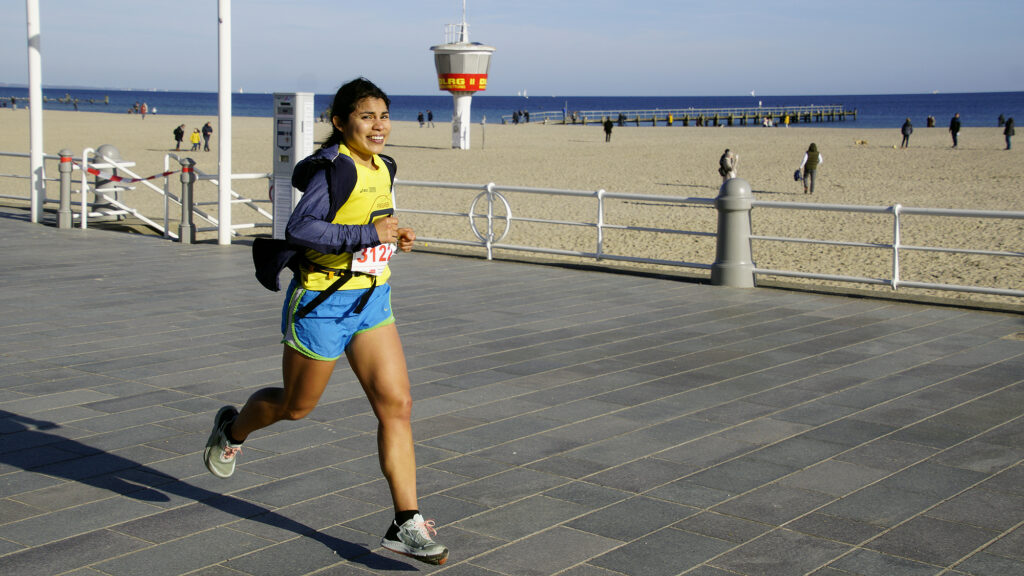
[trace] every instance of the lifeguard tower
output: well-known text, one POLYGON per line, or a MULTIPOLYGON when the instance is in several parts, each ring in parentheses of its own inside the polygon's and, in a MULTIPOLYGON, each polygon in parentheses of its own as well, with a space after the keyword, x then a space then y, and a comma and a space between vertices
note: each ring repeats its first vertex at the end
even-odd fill
POLYGON ((452 147, 458 149, 470 149, 471 104, 473 92, 486 90, 491 54, 495 51, 495 47, 469 42, 468 27, 465 16, 465 0, 463 0, 463 14, 461 23, 445 25, 445 44, 432 46, 440 90, 450 91, 453 97, 452 147))

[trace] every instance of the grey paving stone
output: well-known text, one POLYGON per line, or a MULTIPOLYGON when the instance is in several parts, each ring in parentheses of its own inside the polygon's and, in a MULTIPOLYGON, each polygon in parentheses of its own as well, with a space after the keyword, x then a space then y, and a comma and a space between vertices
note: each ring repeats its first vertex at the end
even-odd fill
POLYGON ((258 387, 280 385, 279 296, 238 278, 252 278, 249 246, 179 245, 145 236, 29 225, 18 214, 0 219, 8 262, 0 282, 0 307, 0 499, 0 530, 37 524, 36 537, 87 532, 29 548, 0 538, 0 573, 95 575, 103 573, 186 573, 208 576, 249 573, 355 575, 404 571, 595 576, 626 573, 711 575, 736 574, 717 561, 734 558, 753 573, 847 573, 818 560, 875 558, 877 569, 913 569, 917 559, 849 548, 908 518, 878 542, 911 547, 902 530, 927 521, 953 526, 941 539, 993 528, 988 547, 959 563, 949 576, 1015 570, 1024 545, 1013 523, 1024 491, 1024 469, 1018 463, 1024 440, 1024 344, 1003 338, 1021 325, 1016 315, 764 289, 727 289, 673 280, 413 252, 395 261, 395 301, 412 380, 420 507, 440 524, 440 540, 453 548, 449 565, 439 571, 381 551, 379 534, 393 516, 390 494, 376 459, 376 421, 351 370, 337 370, 318 408, 304 421, 279 423, 251 438, 237 473, 227 482, 208 475, 199 458, 213 412, 224 403, 240 404, 258 387), (760 532, 769 525, 709 511, 714 506, 777 522, 811 507, 818 497, 841 499, 788 522, 795 531, 760 532), (640 535, 627 541, 564 526, 588 518, 599 529, 640 535), (513 542, 495 528, 503 510, 517 511, 513 542), (457 528, 493 516, 492 536, 457 528), (645 504, 631 511, 620 487, 642 493, 645 504), (45 301, 57 322, 26 314, 45 301), (96 527, 70 511, 101 509, 96 527), (110 530, 111 526, 163 543, 158 546, 110 530), (804 560, 792 566, 779 556, 785 550, 804 560), (256 547, 229 552, 236 537, 256 547), (81 291, 100 277, 106 290, 81 291), (119 516, 141 506, 144 514, 119 516), (27 290, 43 281, 48 291, 27 290))
POLYGON ((668 483, 698 470, 696 467, 677 463, 657 458, 644 458, 639 460, 608 469, 588 477, 588 481, 596 484, 634 493, 642 493, 660 485, 668 483))
POLYGON ((486 506, 496 506, 517 500, 530 494, 543 491, 565 483, 564 479, 548 474, 522 469, 516 469, 471 482, 445 491, 443 495, 466 500, 486 506))
POLYGON ((578 504, 586 508, 593 509, 599 508, 631 498, 633 495, 627 492, 585 482, 572 482, 544 492, 543 495, 578 504))
POLYGON ((497 508, 458 522, 457 526, 463 529, 507 540, 518 540, 553 525, 557 525, 587 512, 587 508, 574 503, 544 496, 533 496, 523 500, 497 508))
POLYGON ((743 543, 766 532, 772 528, 768 525, 714 512, 706 512, 696 514, 677 523, 673 527, 679 529, 738 544, 743 543))
POLYGON ((709 563, 713 567, 751 576, 771 576, 785 574, 804 574, 814 570, 849 550, 850 546, 785 530, 775 530, 766 535, 727 552, 709 563), (800 554, 794 554, 792 550, 800 550, 800 554))
POLYGON ((734 496, 736 494, 693 483, 688 480, 679 480, 651 491, 646 495, 698 508, 709 508, 734 496))
POLYGON ((864 487, 879 480, 888 474, 884 471, 836 460, 829 459, 795 473, 780 480, 780 484, 819 492, 839 497, 864 487))
POLYGON ((158 508, 145 503, 132 500, 123 501, 117 498, 110 498, 86 504, 81 506, 31 518, 0 526, 0 537, 27 546, 37 546, 103 529, 122 522, 158 512, 158 508))
POLYGON ((855 550, 848 555, 832 563, 830 567, 840 570, 844 574, 855 574, 865 576, 932 576, 941 572, 941 567, 913 561, 908 559, 880 553, 870 550, 855 550))
POLYGON ((1015 574, 1024 574, 1024 561, 994 555, 983 552, 970 557, 957 566, 957 569, 966 574, 970 574, 974 576, 1001 576, 1015 574))
POLYGON ((892 472, 925 460, 937 452, 935 448, 884 438, 852 449, 834 458, 838 460, 871 468, 892 472))
POLYGON ((105 530, 99 530, 51 543, 30 548, 0 557, 0 573, 22 576, 50 576, 102 561, 116 555, 127 554, 151 546, 147 542, 105 530))
POLYGON ((830 515, 817 513, 811 513, 794 520, 786 525, 788 529, 805 534, 854 545, 858 545, 878 535, 884 529, 875 525, 830 515))
POLYGON ((755 459, 749 456, 745 456, 720 464, 688 477, 689 482, 733 493, 742 493, 774 481, 793 472, 796 468, 755 459))
POLYGON ((938 499, 948 498, 976 483, 980 482, 986 478, 985 474, 957 468, 951 468, 928 462, 924 462, 900 471, 878 483, 883 486, 932 496, 938 499))
POLYGON ((673 575, 695 566, 731 548, 733 544, 725 541, 685 531, 666 528, 593 559, 590 563, 616 572, 633 576, 652 576, 673 575))
POLYGON ((660 453, 659 457, 668 460, 704 467, 720 463, 739 455, 755 450, 757 445, 725 437, 719 433, 686 442, 660 453))
POLYGON ((691 508, 658 501, 643 497, 634 497, 583 516, 566 524, 570 528, 626 542, 639 538, 647 534, 672 525, 697 511, 691 508))
POLYGON ((818 493, 774 484, 763 487, 716 506, 713 511, 771 525, 777 526, 831 502, 834 498, 818 493))
POLYGON ((555 573, 602 554, 618 545, 617 541, 562 527, 556 527, 499 549, 474 559, 473 563, 488 569, 505 574, 524 574, 555 573))
POLYGON ((935 503, 935 499, 927 495, 875 484, 849 495, 821 509, 822 513, 881 526, 891 527, 924 511, 935 503))
POLYGON ((871 541, 865 547, 884 553, 927 563, 943 566, 949 565, 970 554, 981 546, 997 536, 996 532, 922 516, 912 519, 871 541))

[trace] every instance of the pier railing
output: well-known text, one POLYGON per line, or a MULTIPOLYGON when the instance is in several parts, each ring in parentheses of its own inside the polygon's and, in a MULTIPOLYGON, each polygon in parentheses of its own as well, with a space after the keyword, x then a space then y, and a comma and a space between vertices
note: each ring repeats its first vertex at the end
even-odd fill
MULTIPOLYGON (((530 112, 529 123, 538 122, 548 124, 598 124, 609 118, 618 125, 650 125, 709 126, 762 125, 766 120, 774 124, 785 123, 787 116, 791 124, 821 122, 844 121, 849 118, 856 119, 857 111, 845 109, 844 105, 803 105, 799 106, 701 108, 654 109, 638 110, 567 110, 530 112)), ((502 115, 502 124, 514 123, 513 115, 502 115)), ((527 121, 523 117, 519 122, 527 121)))
MULTIPOLYGON (((721 200, 715 198, 681 197, 509 186, 396 180, 397 213, 424 218, 424 224, 412 222, 422 243, 480 248, 490 260, 497 251, 519 252, 692 269, 706 273, 715 267, 716 248, 723 240, 715 226, 714 210, 721 200), (690 230, 613 221, 609 216, 609 201, 651 204, 658 210, 675 207, 712 209, 711 214, 697 215, 688 221, 704 223, 704 227, 690 230), (414 207, 418 204, 433 204, 434 200, 422 203, 415 196, 438 189, 466 192, 466 211, 447 211, 414 207), (559 210, 540 209, 541 214, 594 213, 594 219, 519 214, 535 208, 539 201, 523 197, 573 198, 591 206, 569 211, 566 202, 557 202, 559 210), (704 259, 678 260, 665 246, 669 238, 689 238, 691 244, 704 239, 706 246, 688 252, 704 255, 704 259), (454 236, 431 235, 432 231, 451 227, 429 225, 433 218, 463 220, 465 233, 454 236), (638 233, 643 239, 632 244, 608 241, 608 233, 638 233), (533 232, 548 229, 549 233, 511 234, 514 227, 531 227, 533 232), (627 246, 627 250, 613 250, 612 245, 627 246), (576 233, 557 233, 556 230, 580 230, 576 233), (510 240, 526 237, 530 243, 510 240)), ((908 288, 1024 298, 1020 284, 996 285, 998 259, 1016 261, 1024 257, 1024 239, 1018 234, 1009 239, 1014 248, 1002 250, 960 246, 934 246, 904 243, 907 216, 924 216, 970 220, 998 220, 1007 223, 1024 220, 1024 212, 922 208, 895 206, 864 206, 762 201, 752 200, 752 227, 762 210, 811 211, 892 217, 890 238, 884 241, 847 241, 752 234, 750 230, 743 231, 744 241, 749 242, 756 263, 759 254, 766 257, 780 244, 799 244, 840 249, 869 250, 888 258, 888 273, 875 276, 823 273, 819 271, 785 270, 751 265, 750 272, 760 280, 774 277, 886 286, 895 291, 908 288), (908 274, 905 256, 912 253, 958 255, 987 259, 992 270, 990 285, 965 285, 920 279, 920 269, 908 274)), ((806 259, 807 268, 823 270, 830 262, 811 256, 806 259)))
MULTIPOLYGON (((90 219, 95 221, 116 219, 120 220, 128 216, 136 218, 143 224, 166 238, 179 239, 170 226, 171 221, 181 221, 181 197, 174 192, 176 184, 172 184, 172 175, 180 172, 179 165, 184 158, 172 153, 165 154, 163 172, 157 177, 142 177, 132 170, 134 163, 104 156, 87 147, 78 157, 67 156, 72 171, 79 175, 70 179, 79 185, 67 191, 74 197, 71 204, 79 209, 69 215, 77 227, 88 228, 90 219), (162 196, 162 223, 152 214, 138 208, 137 192, 142 191, 162 196), (105 179, 90 172, 90 168, 102 170, 126 178, 131 184, 100 188, 105 179), (162 179, 162 187, 152 183, 162 179), (127 192, 131 192, 135 198, 129 200, 127 192)), ((231 236, 238 236, 242 230, 271 227, 272 214, 262 205, 269 207, 270 199, 262 200, 245 197, 232 189, 231 204, 245 206, 261 216, 254 222, 232 223, 231 236)), ((43 179, 48 191, 44 204, 51 205, 59 204, 62 200, 55 192, 62 179, 56 176, 62 159, 61 155, 43 154, 44 174, 51 175, 43 179)), ((196 232, 218 231, 220 222, 218 216, 207 211, 204 206, 218 205, 218 201, 197 201, 192 203, 192 214, 207 225, 195 227, 196 232)), ((240 174, 232 174, 232 181, 265 180, 269 189, 271 178, 270 173, 240 174)), ((219 183, 218 176, 193 167, 196 182, 209 182, 216 187, 219 183)), ((0 194, 0 198, 31 201, 30 194, 0 194)), ((0 178, 29 179, 27 169, 24 174, 0 172, 0 178)), ((0 157, 29 159, 29 153, 0 152, 0 157)))
MULTIPOLYGON (((1014 299, 1024 298, 1019 263, 1024 256, 1024 238, 1019 232, 1024 212, 884 206, 864 206, 749 200, 748 208, 753 208, 741 239, 751 250, 749 273, 759 280, 793 278, 814 281, 809 286, 820 288, 823 282, 888 287, 893 291, 916 289, 992 295, 1014 299), (759 233, 769 212, 781 210, 793 213, 810 212, 882 219, 882 237, 849 239, 805 238, 759 233), (969 235, 965 246, 941 236, 935 243, 906 241, 909 221, 921 218, 962 219, 976 229, 989 220, 1003 228, 969 235), (944 275, 930 277, 907 259, 925 258, 932 261, 948 257, 970 258, 969 266, 990 271, 979 285, 943 281, 944 275), (820 255, 823 251, 866 250, 873 265, 836 273, 836 261, 820 255), (808 256, 800 258, 800 270, 770 266, 774 252, 798 246, 813 246, 808 256), (891 218, 886 238, 883 223, 891 218), (753 266, 758 259, 770 265, 753 266)), ((395 184, 397 210, 416 230, 420 245, 445 245, 481 250, 489 260, 499 251, 538 254, 604 262, 623 262, 654 268, 661 267, 691 269, 698 276, 713 275, 724 236, 715 224, 723 209, 723 198, 669 196, 480 184, 398 180, 395 184), (623 204, 651 206, 649 221, 615 219, 623 204), (690 210, 682 220, 689 223, 686 228, 663 224, 662 211, 673 208, 690 210)), ((147 182, 145 186, 164 195, 163 225, 124 203, 88 202, 88 194, 95 183, 88 180, 85 169, 93 151, 87 148, 75 162, 82 162, 77 214, 69 216, 83 229, 91 217, 133 214, 167 238, 179 238, 169 228, 170 205, 180 205, 181 197, 174 194, 167 175, 162 189, 147 182)), ((232 233, 271 226, 271 214, 249 199, 237 197, 233 201, 253 209, 253 222, 234 225, 232 233)), ((200 201, 192 213, 213 225, 196 231, 216 230, 217 217, 204 212, 200 201)), ((128 164, 102 157, 107 166, 120 166, 123 174, 130 174, 128 164)), ((216 181, 216 176, 195 171, 195 181, 216 181)), ((0 178, 28 179, 28 175, 0 172, 0 178)), ((239 178, 269 179, 267 174, 235 175, 239 178)), ((27 154, 0 152, 0 157, 28 158, 27 154)), ((0 196, 29 202, 29 194, 0 196)), ((165 159, 165 173, 172 170, 170 153, 165 159)), ((915 232, 932 227, 918 220, 915 232)), ((45 178, 49 188, 61 178, 45 178)), ((58 203, 52 192, 47 202, 58 203)), ((61 157, 46 155, 47 162, 61 157)))

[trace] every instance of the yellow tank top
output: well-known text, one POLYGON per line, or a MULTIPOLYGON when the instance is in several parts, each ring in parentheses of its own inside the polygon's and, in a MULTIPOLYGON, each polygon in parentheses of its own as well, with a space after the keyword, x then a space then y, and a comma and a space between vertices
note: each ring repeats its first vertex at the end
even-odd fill
MULTIPOLYGON (((357 178, 355 186, 345 203, 338 210, 331 221, 335 224, 356 225, 368 224, 393 213, 394 206, 391 191, 391 180, 389 171, 379 156, 373 155, 373 164, 378 168, 374 169, 355 163, 357 178)), ((321 253, 307 248, 305 255, 308 260, 326 268, 347 270, 351 267, 353 254, 348 252, 336 255, 321 253)), ((303 287, 309 290, 322 291, 334 283, 335 276, 329 277, 327 273, 313 271, 303 265, 301 279, 303 287)), ((342 290, 362 289, 369 288, 373 283, 373 278, 365 275, 356 275, 341 286, 342 290)), ((386 283, 390 276, 390 268, 386 268, 377 278, 377 284, 386 283)), ((351 157, 350 151, 342 143, 339 147, 339 153, 351 157)))

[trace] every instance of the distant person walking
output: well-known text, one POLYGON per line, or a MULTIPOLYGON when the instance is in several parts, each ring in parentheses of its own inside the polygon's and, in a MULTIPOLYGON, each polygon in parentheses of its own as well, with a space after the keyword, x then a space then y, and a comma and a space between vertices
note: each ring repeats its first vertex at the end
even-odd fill
POLYGON ((723 184, 730 179, 736 178, 736 169, 738 162, 738 156, 729 149, 726 148, 719 161, 719 173, 722 177, 722 182, 723 184))
POLYGON ((952 118, 949 125, 949 131, 952 138, 953 148, 957 148, 958 144, 958 134, 961 127, 961 123, 959 113, 956 113, 952 118))
POLYGON ((427 112, 427 118, 428 126, 430 127, 434 127, 433 115, 432 110, 428 109, 427 112))
POLYGON ((209 143, 213 130, 210 122, 206 122, 203 127, 201 132, 204 143, 204 151, 210 151, 209 143))
POLYGON ((148 107, 146 103, 144 102, 143 102, 140 108, 140 110, 141 118, 144 120, 148 111, 148 107))
POLYGON ((1010 116, 1005 122, 1004 133, 1006 145, 1006 150, 1011 150, 1012 146, 1011 138, 1015 133, 1015 125, 1014 118, 1010 116))
POLYGON ((191 151, 198 151, 200 146, 201 138, 201 134, 199 128, 195 128, 190 137, 191 145, 192 143, 191 151))
POLYGON ((175 150, 177 151, 179 150, 184 137, 184 129, 185 125, 183 124, 174 129, 173 133, 176 144, 175 150))
POLYGON ((424 120, 424 116, 423 112, 419 112, 417 118, 419 125, 420 128, 424 127, 425 122, 424 120))
POLYGON ((613 127, 613 123, 610 117, 606 117, 603 123, 603 128, 605 135, 605 141, 610 143, 613 127))
POLYGON ((823 163, 823 159, 815 143, 811 143, 803 158, 801 165, 803 173, 804 194, 813 194, 814 192, 816 171, 818 166, 823 163))
POLYGON ((901 128, 902 140, 900 148, 908 148, 910 136, 913 132, 913 128, 910 117, 908 117, 903 124, 901 128))

